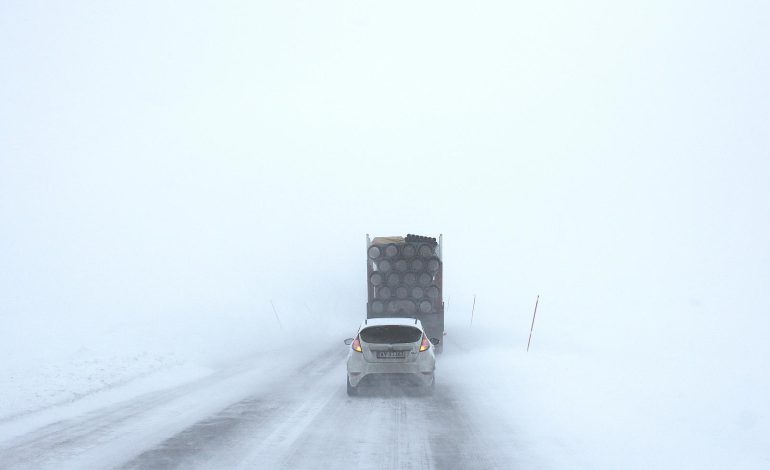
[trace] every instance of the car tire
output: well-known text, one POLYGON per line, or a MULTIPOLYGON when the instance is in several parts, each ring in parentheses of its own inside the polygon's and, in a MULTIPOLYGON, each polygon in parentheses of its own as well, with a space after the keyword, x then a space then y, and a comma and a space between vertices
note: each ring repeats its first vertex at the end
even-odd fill
POLYGON ((424 387, 423 394, 425 396, 434 396, 436 384, 435 375, 432 381, 429 385, 428 385, 424 387))
POLYGON ((346 381, 347 385, 347 395, 350 396, 357 396, 359 392, 357 388, 351 385, 349 378, 348 377, 346 381))

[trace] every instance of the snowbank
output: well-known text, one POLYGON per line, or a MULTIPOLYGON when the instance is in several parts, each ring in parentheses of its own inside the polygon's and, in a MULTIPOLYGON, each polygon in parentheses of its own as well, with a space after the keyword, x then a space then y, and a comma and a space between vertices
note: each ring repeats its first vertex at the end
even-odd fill
POLYGON ((4 377, 0 393, 0 422, 24 416, 36 411, 70 403, 143 380, 145 385, 136 389, 136 393, 175 385, 200 377, 245 356, 256 355, 262 352, 273 356, 280 352, 305 348, 316 350, 344 337, 358 323, 335 320, 320 322, 318 318, 310 322, 309 315, 287 301, 279 304, 278 319, 268 303, 269 311, 256 313, 240 312, 221 313, 191 312, 164 315, 97 319, 91 315, 48 318, 44 321, 15 318, 0 334, 0 376, 4 377))
POLYGON ((440 366, 442 379, 463 398, 486 426, 501 452, 515 452, 514 460, 521 462, 523 468, 649 469, 654 468, 728 468, 761 469, 770 466, 770 454, 766 445, 766 436, 770 435, 770 407, 768 398, 767 355, 747 355, 748 345, 756 346, 756 336, 747 331, 747 343, 732 350, 721 350, 699 341, 684 341, 666 346, 659 344, 652 350, 602 346, 566 347, 538 340, 537 331, 531 352, 526 353, 526 334, 515 336, 514 344, 506 343, 499 325, 494 328, 480 326, 455 328, 450 334, 440 366))

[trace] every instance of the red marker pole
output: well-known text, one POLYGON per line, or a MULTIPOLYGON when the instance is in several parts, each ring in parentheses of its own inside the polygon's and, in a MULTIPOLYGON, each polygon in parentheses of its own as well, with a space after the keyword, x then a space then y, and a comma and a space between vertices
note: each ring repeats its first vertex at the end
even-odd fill
POLYGON ((533 318, 530 331, 528 343, 527 348, 527 352, 529 351, 532 335, 538 305, 539 301, 539 296, 538 294, 536 301, 535 308, 534 306, 533 318))

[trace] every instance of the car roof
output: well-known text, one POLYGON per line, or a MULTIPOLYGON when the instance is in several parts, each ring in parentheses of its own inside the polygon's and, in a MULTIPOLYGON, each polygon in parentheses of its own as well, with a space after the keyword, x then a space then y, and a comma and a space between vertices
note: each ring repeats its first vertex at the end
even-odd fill
POLYGON ((365 320, 361 325, 359 329, 370 326, 393 325, 415 326, 422 329, 422 326, 420 321, 414 318, 398 317, 384 317, 380 318, 374 318, 365 320))

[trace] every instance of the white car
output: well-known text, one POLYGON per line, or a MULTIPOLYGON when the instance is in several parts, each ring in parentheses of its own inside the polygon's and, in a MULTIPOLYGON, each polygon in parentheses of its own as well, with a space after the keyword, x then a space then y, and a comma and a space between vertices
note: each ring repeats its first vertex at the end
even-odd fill
POLYGON ((347 360, 347 393, 352 396, 357 394, 362 383, 384 381, 391 383, 396 382, 420 386, 426 393, 432 393, 435 386, 435 358, 433 344, 438 342, 427 337, 419 320, 412 318, 375 318, 366 320, 360 325, 356 338, 348 338, 344 343, 351 346, 347 360))

